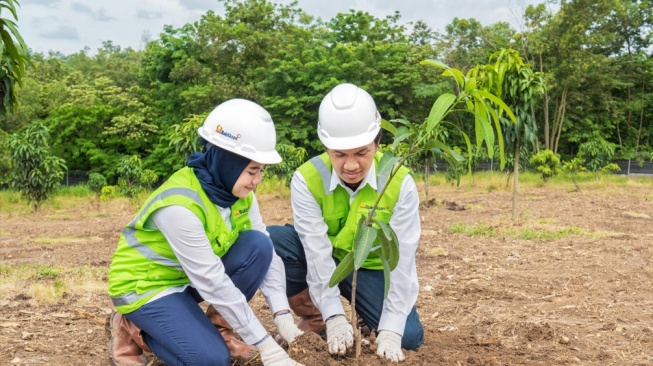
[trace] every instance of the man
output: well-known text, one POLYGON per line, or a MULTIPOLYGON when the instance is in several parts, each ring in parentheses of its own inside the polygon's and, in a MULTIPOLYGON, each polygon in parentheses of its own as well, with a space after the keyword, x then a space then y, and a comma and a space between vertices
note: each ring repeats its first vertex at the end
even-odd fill
MULTIPOLYGON (((335 288, 328 287, 330 278, 340 260, 352 249, 357 224, 362 214, 366 215, 382 190, 388 177, 379 175, 376 166, 381 156, 377 151, 381 135, 380 123, 381 119, 373 100, 367 92, 352 84, 341 84, 332 89, 322 101, 319 110, 318 135, 327 152, 312 159, 298 168, 291 181, 291 198, 294 220, 294 225, 268 227, 277 254, 282 258, 286 270, 287 292, 291 309, 301 318, 298 327, 302 330, 310 330, 320 333, 325 331, 330 354, 344 355, 353 344, 353 329, 346 316, 339 295, 351 300, 352 280, 351 274, 335 288)), ((387 222, 397 235, 400 255, 398 266, 391 272, 389 294, 384 300, 384 278, 380 258, 369 257, 358 272, 356 302, 356 311, 367 326, 377 332, 377 354, 395 362, 405 359, 401 348, 416 350, 423 342, 423 328, 415 307, 419 288, 415 260, 415 254, 420 235, 419 198, 415 183, 407 168, 402 168, 392 180, 381 201, 375 218, 387 222)))

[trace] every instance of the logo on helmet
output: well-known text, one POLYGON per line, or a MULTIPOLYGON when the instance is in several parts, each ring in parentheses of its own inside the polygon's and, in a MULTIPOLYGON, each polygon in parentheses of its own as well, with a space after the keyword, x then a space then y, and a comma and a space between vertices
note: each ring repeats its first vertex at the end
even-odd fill
POLYGON ((217 125, 216 128, 216 133, 221 134, 225 136, 234 140, 238 140, 241 136, 240 134, 234 135, 226 131, 225 132, 223 128, 221 125, 217 125))

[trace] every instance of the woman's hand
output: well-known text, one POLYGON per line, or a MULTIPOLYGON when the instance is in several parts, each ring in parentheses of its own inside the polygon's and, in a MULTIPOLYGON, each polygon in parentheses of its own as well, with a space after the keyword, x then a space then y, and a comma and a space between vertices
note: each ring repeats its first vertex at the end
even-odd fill
POLYGON ((281 311, 276 313, 274 317, 274 321, 277 328, 278 333, 284 340, 290 344, 295 340, 295 338, 303 333, 296 325, 293 317, 289 310, 285 311, 281 311))

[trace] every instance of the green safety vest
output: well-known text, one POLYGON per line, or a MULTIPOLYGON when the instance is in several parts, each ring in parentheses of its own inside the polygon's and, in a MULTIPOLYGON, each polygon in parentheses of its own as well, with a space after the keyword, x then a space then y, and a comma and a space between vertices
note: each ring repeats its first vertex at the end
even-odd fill
POLYGON ((188 284, 190 280, 182 268, 169 243, 160 231, 145 224, 148 219, 157 209, 173 205, 182 206, 192 211, 201 221, 214 253, 220 257, 226 254, 238 237, 240 232, 251 229, 251 224, 248 213, 254 199, 251 192, 247 198, 238 200, 231 208, 231 219, 232 230, 229 229, 215 204, 211 202, 191 168, 185 167, 173 174, 163 185, 150 195, 136 216, 123 230, 109 270, 109 293, 116 308, 120 313, 126 314, 138 309, 154 296, 168 288, 188 284))
MULTIPOLYGON (((378 163, 383 154, 376 152, 374 159, 377 175, 377 191, 368 185, 363 187, 350 205, 349 200, 351 195, 339 184, 333 192, 328 193, 332 174, 332 165, 327 152, 315 157, 302 165, 298 169, 306 181, 309 190, 321 208, 323 218, 328 228, 327 234, 334 248, 333 255, 341 261, 353 248, 353 243, 358 223, 362 215, 367 216, 374 204, 389 177, 389 172, 382 175, 378 175, 378 163)), ((399 196, 401 185, 405 176, 410 173, 409 169, 402 166, 392 180, 386 191, 383 195, 375 211, 375 219, 389 224, 390 219, 399 196)), ((381 260, 375 253, 371 253, 362 266, 367 269, 383 269, 381 260)))

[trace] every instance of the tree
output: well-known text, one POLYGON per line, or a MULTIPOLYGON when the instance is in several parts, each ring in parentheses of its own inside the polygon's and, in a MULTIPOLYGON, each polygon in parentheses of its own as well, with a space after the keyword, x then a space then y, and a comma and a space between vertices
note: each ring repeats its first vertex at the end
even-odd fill
POLYGON ((10 135, 7 142, 9 155, 12 164, 9 179, 9 183, 11 187, 18 190, 28 201, 36 212, 44 201, 51 196, 62 180, 66 169, 65 160, 50 154, 48 143, 49 135, 48 130, 42 123, 38 122, 31 125, 22 131, 10 135))
MULTIPOLYGON (((515 117, 506 104, 497 96, 480 87, 474 77, 466 76, 456 69, 434 60, 425 60, 421 64, 436 67, 444 71, 443 75, 451 78, 458 94, 442 93, 433 104, 425 123, 414 124, 404 119, 392 121, 400 125, 397 127, 383 119, 382 127, 394 136, 393 150, 400 151, 401 155, 397 156, 391 151, 385 151, 377 167, 380 175, 389 174, 386 182, 367 216, 362 215, 358 223, 353 245, 353 250, 345 256, 337 266, 330 280, 329 286, 335 286, 353 272, 350 322, 355 325, 356 358, 361 354, 361 331, 357 324, 355 313, 357 273, 371 253, 380 258, 383 268, 385 282, 384 297, 388 294, 390 283, 390 272, 396 268, 399 260, 398 240, 393 230, 387 223, 375 219, 375 211, 386 190, 407 159, 420 153, 431 150, 439 153, 449 160, 464 161, 463 157, 446 144, 436 132, 439 126, 454 112, 469 112, 475 116, 476 143, 479 148, 485 142, 488 152, 492 157, 495 139, 491 121, 501 137, 501 126, 500 117, 504 112, 514 121, 515 117), (397 148, 403 144, 407 144, 409 148, 397 148)), ((471 171, 472 147, 468 136, 461 130, 468 147, 468 167, 471 171)), ((505 163, 503 155, 503 142, 500 138, 498 142, 501 153, 501 169, 505 163)))
POLYGON ((505 143, 512 148, 514 161, 513 166, 514 179, 513 186, 513 196, 512 219, 517 219, 517 201, 520 146, 529 147, 537 150, 537 126, 534 115, 534 110, 538 96, 542 95, 546 90, 542 73, 532 71, 530 65, 526 64, 515 50, 502 49, 491 56, 490 61, 494 60, 493 64, 475 67, 470 72, 486 89, 502 98, 515 114, 516 122, 505 118, 502 119, 505 143))
POLYGON ((16 96, 16 85, 21 83, 25 70, 30 63, 26 46, 18 30, 16 23, 10 19, 2 16, 2 11, 7 10, 12 13, 13 19, 18 20, 16 7, 20 3, 16 0, 0 0, 0 37, 2 40, 0 47, 0 117, 5 116, 8 112, 12 112, 17 103, 16 96))

